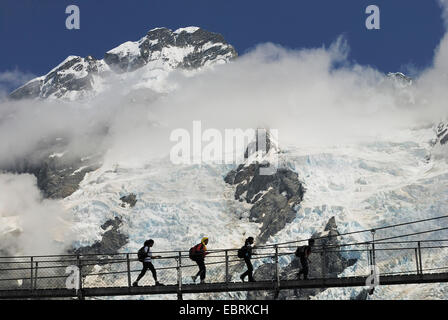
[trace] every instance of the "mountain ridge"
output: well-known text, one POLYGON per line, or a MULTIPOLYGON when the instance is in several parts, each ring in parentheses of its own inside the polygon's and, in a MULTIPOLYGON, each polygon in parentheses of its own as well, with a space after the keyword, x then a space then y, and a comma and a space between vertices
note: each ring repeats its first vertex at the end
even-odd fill
POLYGON ((198 27, 185 27, 173 31, 167 28, 155 28, 147 32, 145 36, 137 41, 127 41, 106 52, 102 59, 97 59, 90 55, 84 58, 76 55, 71 55, 47 73, 31 80, 11 93, 10 98, 16 100, 27 98, 34 99, 60 98, 71 101, 93 97, 109 86, 108 79, 111 75, 119 76, 139 70, 144 69, 143 82, 151 80, 165 75, 176 69, 187 70, 196 70, 216 64, 226 63, 238 56, 234 47, 227 43, 222 35, 204 30, 198 27))

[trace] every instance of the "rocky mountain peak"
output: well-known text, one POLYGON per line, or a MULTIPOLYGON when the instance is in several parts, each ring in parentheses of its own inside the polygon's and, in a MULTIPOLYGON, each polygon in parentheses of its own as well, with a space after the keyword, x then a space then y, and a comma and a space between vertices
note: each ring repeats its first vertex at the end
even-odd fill
POLYGON ((173 31, 167 28, 158 28, 150 30, 144 37, 137 41, 127 41, 105 53, 104 58, 99 61, 90 55, 84 58, 77 56, 70 56, 47 74, 32 80, 10 94, 11 99, 34 98, 61 98, 67 100, 77 100, 92 97, 107 88, 107 78, 112 74, 123 75, 143 69, 142 83, 148 78, 154 82, 158 80, 154 74, 167 73, 176 69, 190 70, 228 62, 238 56, 235 49, 227 43, 222 35, 204 30, 198 27, 186 27, 173 31))
POLYGON ((401 87, 405 87, 409 86, 413 84, 413 79, 400 72, 390 72, 387 74, 387 78, 393 81, 396 86, 401 87))
POLYGON ((337 230, 337 226, 335 217, 333 217, 335 216, 331 217, 327 223, 327 224, 324 229, 324 231, 326 231, 337 230))
POLYGON ((265 155, 261 162, 253 161, 253 157, 258 150, 258 134, 253 141, 249 143, 245 153, 245 163, 240 164, 235 170, 231 170, 224 178, 225 182, 235 187, 235 200, 252 204, 249 217, 250 221, 262 223, 261 232, 257 239, 257 243, 264 243, 272 236, 285 227, 285 225, 293 221, 296 216, 296 210, 303 198, 305 190, 299 178, 297 173, 287 168, 279 168, 271 174, 267 175, 261 173, 261 169, 270 166, 269 159, 269 154, 277 150, 275 142, 269 134, 265 134, 265 155))

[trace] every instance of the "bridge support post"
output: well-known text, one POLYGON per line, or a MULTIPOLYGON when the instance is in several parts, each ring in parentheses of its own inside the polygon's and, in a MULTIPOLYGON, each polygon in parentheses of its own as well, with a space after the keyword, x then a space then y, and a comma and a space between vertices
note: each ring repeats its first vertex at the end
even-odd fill
POLYGON ((376 265, 375 248, 375 231, 377 230, 373 229, 371 230, 372 236, 372 265, 374 266, 376 265))
POLYGON ((225 250, 225 283, 228 283, 229 281, 229 261, 228 250, 225 250))
POLYGON ((422 242, 418 241, 418 248, 419 260, 420 270, 420 274, 423 274, 422 262, 421 249, 421 243, 422 242))
POLYGON ((80 255, 77 255, 77 264, 79 272, 79 289, 77 291, 78 299, 80 300, 84 300, 84 297, 82 293, 82 267, 80 255))
POLYGON ((31 262, 30 267, 30 290, 33 290, 33 276, 34 260, 32 256, 30 259, 30 264, 31 262))
MULTIPOLYGON (((372 238, 372 246, 371 267, 370 265, 371 271, 371 275, 374 276, 375 276, 376 269, 376 265, 375 248, 375 234, 376 230, 374 229, 371 230, 372 238)), ((376 287, 372 287, 369 291, 369 295, 373 295, 375 288, 376 287)))
POLYGON ((182 273, 181 266, 182 260, 181 262, 182 256, 182 252, 179 252, 178 254, 177 265, 177 269, 178 285, 178 289, 177 296, 178 300, 183 300, 182 293, 182 273))
POLYGON ((278 297, 280 289, 280 279, 279 260, 279 256, 278 245, 275 245, 275 277, 276 275, 275 284, 275 292, 274 299, 276 300, 278 297))
POLYGON ((369 246, 370 245, 366 244, 366 248, 367 260, 367 266, 370 266, 370 255, 371 257, 369 246))
POLYGON ((35 290, 37 288, 37 284, 38 268, 38 262, 35 262, 35 267, 34 282, 34 286, 33 286, 35 290))
POLYGON ((126 254, 127 270, 128 286, 129 287, 131 287, 131 277, 130 266, 130 262, 129 253, 126 254))
POLYGON ((419 263, 418 249, 416 248, 415 249, 414 248, 415 252, 416 266, 417 274, 420 274, 419 263))
POLYGON ((321 259, 322 264, 321 269, 322 267, 322 279, 325 279, 326 277, 326 251, 325 244, 323 244, 322 251, 322 261, 321 259))

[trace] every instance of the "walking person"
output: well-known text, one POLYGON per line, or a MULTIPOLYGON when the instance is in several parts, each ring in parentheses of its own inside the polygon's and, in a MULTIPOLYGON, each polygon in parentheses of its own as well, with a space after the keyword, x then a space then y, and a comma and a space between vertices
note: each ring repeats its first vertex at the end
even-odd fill
POLYGON ((247 267, 247 271, 243 273, 240 277, 243 283, 245 281, 245 277, 248 276, 249 283, 250 282, 255 282, 254 278, 253 277, 253 266, 251 262, 252 252, 254 242, 254 238, 252 237, 248 237, 245 241, 245 242, 244 246, 240 249, 238 251, 238 257, 243 258, 245 262, 247 267))
POLYGON ((302 268, 300 270, 298 274, 298 280, 299 278, 300 280, 302 273, 304 277, 304 281, 308 279, 309 267, 309 256, 311 255, 312 251, 312 247, 314 244, 314 239, 309 239, 308 241, 308 245, 303 246, 299 246, 296 251, 295 254, 300 260, 302 268))
POLYGON ((155 285, 162 285, 159 281, 158 283, 156 271, 152 263, 152 259, 162 258, 160 257, 162 256, 153 256, 151 250, 151 248, 154 244, 154 240, 150 239, 144 242, 144 246, 138 251, 138 258, 141 263, 142 261, 143 267, 141 272, 139 275, 136 280, 133 284, 133 286, 137 288, 139 280, 143 277, 148 269, 150 270, 154 279, 155 283, 155 285))
POLYGON ((194 283, 198 277, 200 277, 200 282, 201 284, 205 283, 206 274, 205 257, 208 254, 206 245, 208 244, 208 237, 202 237, 201 242, 190 249, 189 254, 190 259, 191 259, 196 262, 199 268, 199 270, 196 275, 191 277, 194 283))

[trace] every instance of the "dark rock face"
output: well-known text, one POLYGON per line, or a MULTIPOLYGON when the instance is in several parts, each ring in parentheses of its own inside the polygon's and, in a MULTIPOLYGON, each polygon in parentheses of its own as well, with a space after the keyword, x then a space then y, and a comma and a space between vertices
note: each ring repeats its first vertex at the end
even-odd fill
POLYGON ((52 159, 46 161, 39 167, 35 167, 27 168, 26 171, 34 174, 37 178, 38 182, 38 186, 43 192, 45 197, 50 198, 64 198, 71 195, 73 193, 79 188, 79 184, 84 178, 85 174, 98 168, 98 166, 92 166, 85 168, 80 168, 79 165, 73 164, 67 167, 64 165, 52 159))
POLYGON ((447 141, 448 143, 448 134, 446 134, 440 141, 440 142, 442 145, 446 144, 447 141))
POLYGON ((118 73, 131 72, 143 67, 152 61, 160 61, 171 68, 190 69, 200 68, 210 62, 215 62, 221 59, 227 61, 237 57, 235 49, 225 41, 222 35, 197 28, 174 31, 166 28, 158 28, 148 32, 146 36, 137 42, 123 44, 118 47, 107 52, 102 60, 98 60, 90 56, 85 57, 71 56, 45 76, 34 79, 10 94, 10 98, 15 99, 32 98, 46 98, 50 97, 71 99, 71 97, 82 98, 91 95, 96 78, 103 78, 113 72, 118 73), (174 54, 161 50, 174 48, 179 51, 174 54), (181 61, 177 61, 179 52, 183 57, 181 61))
POLYGON ((106 148, 101 143, 97 143, 96 137, 102 137, 106 135, 108 129, 104 127, 96 126, 75 141, 67 135, 54 133, 56 134, 43 137, 37 142, 33 149, 26 154, 19 158, 11 158, 0 166, 0 171, 4 171, 19 174, 27 173, 36 176, 38 188, 42 191, 44 197, 49 198, 64 198, 69 196, 79 188, 79 184, 84 178, 86 174, 99 168, 102 163, 102 156, 106 148))
MULTIPOLYGON (((109 268, 110 266, 107 261, 108 260, 106 256, 107 255, 118 253, 123 246, 127 244, 128 240, 128 236, 121 233, 119 229, 122 223, 122 219, 120 217, 116 217, 113 219, 108 220, 100 227, 104 230, 107 230, 103 235, 101 240, 94 243, 92 245, 70 250, 68 254, 84 255, 93 254, 100 255, 96 257, 96 264, 104 267, 109 268)), ((94 269, 94 265, 83 265, 83 274, 88 274, 94 269)))
POLYGON ((73 251, 76 254, 110 254, 117 253, 128 241, 128 236, 120 233, 119 228, 122 223, 122 219, 116 216, 115 219, 106 221, 101 227, 104 230, 110 229, 104 233, 101 241, 98 241, 93 244, 89 246, 79 248, 73 251))
POLYGON ((181 64, 181 68, 192 69, 196 69, 206 64, 206 62, 212 61, 221 56, 230 56, 232 59, 237 57, 237 53, 233 47, 228 45, 223 36, 219 34, 206 31, 202 29, 199 29, 193 33, 181 32, 176 39, 176 46, 184 47, 187 44, 191 44, 195 47, 194 51, 186 56, 181 64), (214 45, 204 50, 201 48, 208 43, 214 45))
POLYGON ((166 28, 158 28, 148 32, 145 38, 142 39, 139 48, 139 55, 126 55, 124 56, 119 53, 109 52, 105 54, 104 61, 118 72, 126 72, 133 71, 145 65, 149 62, 160 58, 160 53, 164 48, 169 47, 185 48, 185 47, 193 46, 193 51, 187 54, 179 64, 174 66, 176 68, 195 69, 203 66, 206 62, 214 60, 221 56, 229 56, 234 59, 237 55, 233 47, 227 44, 224 38, 219 34, 206 31, 200 28, 193 32, 182 31, 176 32, 166 28), (203 47, 208 44, 207 48, 203 47))
MULTIPOLYGON (((322 278, 324 274, 326 278, 335 277, 346 268, 356 263, 356 259, 347 259, 342 256, 338 248, 333 247, 339 245, 339 240, 335 236, 339 234, 334 216, 333 216, 328 222, 323 232, 316 233, 311 238, 315 238, 314 251, 309 257, 310 263, 309 278, 322 278)), ((278 299, 284 300, 289 299, 296 299, 305 300, 323 291, 325 289, 314 289, 281 290, 279 294, 278 299)), ((297 279, 297 274, 301 267, 300 261, 295 255, 290 264, 280 270, 280 280, 297 279)), ((262 264, 255 272, 254 276, 256 280, 274 280, 275 272, 275 263, 262 264)), ((249 292, 247 297, 250 301, 256 299, 267 300, 275 299, 274 292, 260 291, 249 292)))
POLYGON ((445 123, 441 122, 438 126, 436 130, 437 139, 441 145, 445 145, 448 141, 448 122, 445 123))
POLYGON ((127 206, 124 204, 128 203, 131 208, 134 207, 137 202, 136 195, 132 193, 126 196, 121 197, 120 200, 123 202, 121 206, 123 207, 127 206))
POLYGON ((40 159, 32 162, 26 159, 18 160, 12 165, 6 168, 0 168, 6 171, 20 174, 27 173, 35 175, 37 179, 37 184, 45 198, 64 198, 69 196, 79 188, 79 184, 87 173, 95 170, 100 167, 100 160, 98 156, 85 158, 72 156, 68 153, 56 156, 53 156, 49 150, 41 151, 45 154, 40 159))
POLYGON ((247 162, 238 166, 236 170, 231 170, 224 178, 225 182, 235 186, 235 200, 244 201, 253 205, 250 211, 249 220, 259 223, 262 223, 261 232, 256 241, 258 243, 265 243, 270 237, 280 231, 289 223, 293 221, 296 215, 296 209, 302 200, 305 191, 298 178, 298 174, 286 168, 279 168, 272 174, 268 175, 260 173, 263 168, 271 167, 268 161, 248 163, 249 158, 257 152, 262 151, 266 153, 270 152, 272 145, 271 137, 269 131, 262 129, 256 129, 256 139, 249 143, 246 149, 244 157, 247 162), (264 141, 259 141, 259 139, 264 139, 264 141), (259 151, 259 147, 264 149, 259 151))
POLYGON ((266 164, 261 164, 257 163, 253 163, 248 166, 240 165, 237 170, 233 170, 227 174, 224 180, 228 183, 236 186, 235 196, 235 200, 244 201, 253 205, 250 211, 250 220, 262 224, 261 232, 256 243, 263 243, 267 241, 270 236, 275 234, 284 228, 286 224, 294 220, 296 213, 296 207, 302 200, 304 192, 304 188, 298 179, 298 174, 288 169, 278 169, 276 173, 272 175, 260 175, 260 168, 266 167, 266 164))

